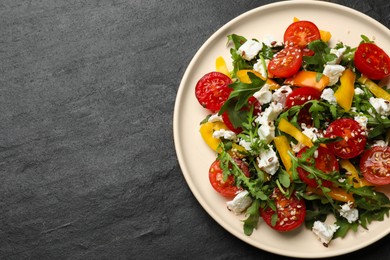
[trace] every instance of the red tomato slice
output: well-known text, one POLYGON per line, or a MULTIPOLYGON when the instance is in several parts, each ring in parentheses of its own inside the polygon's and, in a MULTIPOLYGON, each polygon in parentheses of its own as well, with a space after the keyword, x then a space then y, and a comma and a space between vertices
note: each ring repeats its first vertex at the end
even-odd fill
POLYGON ((222 106, 229 96, 232 91, 233 90, 227 86, 233 82, 229 77, 224 74, 217 72, 211 72, 204 75, 197 83, 195 89, 195 94, 197 99, 202 106, 214 112, 219 111, 222 106))
POLYGON ((390 74, 390 58, 381 48, 376 45, 372 43, 361 43, 358 47, 354 55, 354 62, 357 69, 363 74, 369 78, 374 80, 378 80, 382 79, 390 74))
POLYGON ((375 146, 364 152, 361 158, 360 163, 360 168, 363 175, 366 180, 373 184, 378 185, 383 185, 390 184, 390 146, 381 147, 383 146, 375 146))
MULTIPOLYGON (((286 101, 286 107, 289 108, 296 105, 302 105, 308 101, 313 100, 319 100, 321 96, 321 92, 318 90, 314 88, 308 87, 301 87, 294 90, 287 96, 286 101)), ((309 103, 303 107, 301 109, 298 115, 298 122, 306 124, 307 126, 311 126, 313 124, 313 120, 311 115, 309 111, 310 107, 309 103)))
POLYGON ((286 100, 286 104, 285 104, 287 108, 291 108, 293 106, 298 105, 302 105, 308 101, 313 100, 319 100, 321 96, 321 92, 319 90, 309 87, 301 87, 295 89, 287 96, 286 100))
POLYGON ((285 45, 295 45, 300 47, 303 51, 303 55, 307 56, 311 56, 315 53, 307 48, 307 45, 311 42, 315 40, 319 40, 321 37, 320 32, 316 25, 309 21, 298 21, 291 24, 286 30, 284 34, 284 39, 285 45))
POLYGON ((268 65, 268 69, 269 73, 276 77, 283 78, 287 78, 292 76, 299 71, 302 64, 302 52, 300 48, 293 46, 287 46, 279 52, 275 54, 271 60, 268 65))
MULTIPOLYGON (((242 109, 249 111, 253 105, 253 114, 256 115, 261 112, 261 105, 258 100, 254 97, 253 96, 249 98, 248 102, 248 106, 242 109)), ((236 133, 237 134, 242 132, 242 128, 240 127, 234 127, 231 121, 227 112, 225 112, 222 114, 222 118, 224 123, 228 128, 230 130, 236 133)))
POLYGON ((242 132, 242 128, 240 127, 235 128, 232 123, 227 112, 224 112, 222 115, 222 119, 224 123, 227 127, 230 130, 236 133, 237 134, 238 134, 242 132))
MULTIPOLYGON (((320 146, 317 150, 314 155, 315 164, 315 168, 325 173, 328 173, 339 170, 339 165, 336 157, 326 148, 320 146)), ((318 187, 319 185, 315 179, 311 178, 308 177, 309 173, 303 169, 299 167, 297 169, 300 179, 304 182, 309 186, 314 187, 318 187)), ((333 183, 327 180, 322 180, 322 186, 327 187, 331 187, 333 183)), ((300 151, 299 152, 297 156, 302 158, 302 154, 307 150, 307 146, 300 151)))
POLYGON ((278 231, 284 232, 293 230, 297 228, 304 222, 306 214, 306 208, 305 203, 303 199, 299 199, 293 194, 288 198, 283 195, 278 188, 275 188, 272 193, 270 197, 276 204, 277 211, 273 211, 270 207, 260 209, 260 213, 265 222, 272 228, 278 231), (272 226, 272 216, 277 213, 278 219, 275 226, 272 226))
MULTIPOLYGON (((238 192, 242 191, 242 188, 236 186, 234 177, 233 175, 229 175, 228 177, 224 182, 223 177, 223 171, 221 167, 220 166, 220 162, 219 160, 215 160, 210 167, 209 172, 209 179, 212 186, 215 190, 223 196, 226 197, 234 197, 238 192)), ((237 164, 241 169, 248 178, 249 176, 249 169, 247 165, 242 161, 238 159, 235 159, 235 160, 237 164)))
POLYGON ((334 121, 330 124, 326 130, 325 137, 330 138, 342 137, 344 140, 334 142, 327 144, 327 146, 333 154, 341 158, 346 159, 354 158, 363 152, 367 139, 365 132, 359 124, 359 123, 352 119, 348 118, 342 118, 334 121))

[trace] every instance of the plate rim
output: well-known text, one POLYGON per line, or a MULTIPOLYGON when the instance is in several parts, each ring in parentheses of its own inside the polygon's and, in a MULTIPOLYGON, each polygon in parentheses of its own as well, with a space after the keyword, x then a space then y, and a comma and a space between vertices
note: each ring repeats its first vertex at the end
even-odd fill
POLYGON ((363 13, 349 7, 340 4, 322 1, 304 0, 291 0, 289 1, 282 1, 266 4, 252 9, 242 13, 230 20, 214 32, 210 36, 201 46, 192 58, 185 71, 180 82, 175 101, 173 116, 173 137, 176 154, 183 175, 192 193, 198 202, 208 214, 216 222, 227 231, 238 239, 256 248, 275 254, 289 257, 310 258, 320 258, 338 256, 350 253, 364 248, 376 242, 390 234, 390 229, 386 235, 386 233, 376 236, 365 243, 360 244, 357 246, 350 247, 344 250, 337 250, 322 254, 316 255, 297 253, 284 250, 276 250, 267 246, 263 246, 255 243, 241 235, 238 236, 231 228, 213 214, 213 209, 209 208, 205 200, 190 179, 190 169, 188 169, 184 159, 183 151, 180 146, 180 132, 179 130, 180 126, 178 118, 180 117, 180 113, 179 109, 181 106, 183 93, 187 89, 184 85, 199 57, 208 46, 210 42, 214 41, 220 34, 238 21, 257 12, 263 12, 269 9, 277 8, 283 6, 289 6, 310 5, 318 7, 323 6, 329 8, 334 8, 338 10, 352 14, 370 22, 380 29, 386 31, 390 35, 390 29, 375 19, 363 13))

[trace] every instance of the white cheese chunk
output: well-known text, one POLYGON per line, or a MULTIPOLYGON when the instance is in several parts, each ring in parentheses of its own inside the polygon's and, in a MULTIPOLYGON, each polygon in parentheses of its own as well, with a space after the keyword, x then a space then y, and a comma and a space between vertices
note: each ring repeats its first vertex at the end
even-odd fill
POLYGON ((255 58, 262 48, 262 43, 249 39, 251 40, 247 40, 244 44, 243 43, 237 51, 237 53, 243 57, 244 59, 249 61, 255 58))
POLYGON ((356 95, 360 95, 364 94, 364 92, 360 87, 359 89, 358 87, 354 89, 354 94, 356 95))
POLYGON ((272 93, 269 89, 269 85, 268 84, 264 84, 262 88, 253 94, 254 97, 258 100, 261 105, 266 104, 270 102, 271 102, 272 98, 272 93))
POLYGON ((213 137, 216 138, 222 138, 230 140, 234 140, 236 139, 236 135, 233 131, 222 129, 218 130, 217 130, 213 132, 213 137))
POLYGON ((273 121, 276 119, 283 110, 283 108, 282 104, 273 102, 271 103, 270 103, 269 107, 266 108, 264 112, 261 113, 259 117, 255 119, 256 122, 260 124, 268 124, 268 122, 273 121))
POLYGON ((267 145, 269 149, 266 149, 262 150, 257 158, 257 162, 260 169, 267 173, 271 175, 275 174, 279 168, 280 164, 277 156, 271 145, 267 145))
POLYGON ((248 151, 250 152, 252 150, 251 147, 251 142, 245 141, 247 140, 240 139, 239 141, 239 145, 243 147, 248 151))
POLYGON ((368 118, 366 116, 362 116, 358 115, 354 117, 354 120, 358 122, 362 129, 366 131, 367 130, 367 126, 368 118))
POLYGON ((315 141, 319 138, 322 138, 323 136, 323 134, 319 132, 319 130, 317 128, 313 127, 307 127, 306 124, 301 124, 302 132, 313 141, 315 141))
POLYGON ((342 74, 342 72, 346 69, 343 66, 335 64, 328 64, 324 66, 323 74, 326 75, 329 79, 329 84, 327 85, 331 86, 335 85, 338 82, 339 78, 342 74))
POLYGON ((287 97, 292 91, 291 87, 287 85, 283 85, 278 89, 274 91, 272 95, 273 101, 277 102, 278 103, 282 104, 283 107, 285 107, 286 99, 287 97))
POLYGON ((334 224, 327 224, 318 220, 314 222, 312 229, 313 232, 324 245, 328 245, 329 243, 332 239, 334 234, 337 230, 340 227, 334 224))
POLYGON ((326 63, 329 64, 339 64, 341 60, 343 57, 343 55, 346 49, 346 47, 341 47, 343 48, 335 49, 337 48, 332 48, 330 51, 331 54, 335 54, 336 56, 337 57, 333 60, 326 63))
POLYGON ((325 88, 322 93, 321 96, 321 98, 325 100, 331 104, 336 105, 337 103, 336 98, 335 98, 333 89, 329 88, 325 88))
POLYGON ((387 143, 383 140, 376 140, 372 146, 377 146, 386 147, 387 145, 387 143))
POLYGON ((339 211, 340 215, 346 219, 350 223, 356 222, 354 221, 358 220, 359 214, 358 210, 356 208, 352 208, 352 204, 353 203, 349 202, 342 205, 341 204, 341 208, 339 211))
POLYGON ((265 61, 265 66, 264 68, 263 63, 261 59, 258 59, 256 63, 253 66, 253 70, 260 73, 262 76, 266 77, 266 75, 268 75, 267 69, 268 63, 271 61, 268 59, 263 60, 265 61))
POLYGON ((236 214, 239 214, 243 212, 251 205, 252 201, 251 197, 249 196, 249 192, 245 190, 240 192, 234 197, 235 198, 231 201, 228 201, 227 203, 227 207, 228 209, 236 214))
POLYGON ((213 114, 209 117, 208 122, 223 122, 222 116, 218 115, 218 113, 214 113, 216 114, 213 114))
POLYGON ((374 108, 377 112, 379 114, 383 116, 390 116, 390 102, 386 100, 381 98, 377 98, 371 97, 369 100, 370 103, 374 108))
POLYGON ((259 127, 258 132, 258 134, 261 140, 263 140, 268 144, 272 142, 272 141, 275 137, 275 127, 272 121, 267 124, 263 124, 259 127))

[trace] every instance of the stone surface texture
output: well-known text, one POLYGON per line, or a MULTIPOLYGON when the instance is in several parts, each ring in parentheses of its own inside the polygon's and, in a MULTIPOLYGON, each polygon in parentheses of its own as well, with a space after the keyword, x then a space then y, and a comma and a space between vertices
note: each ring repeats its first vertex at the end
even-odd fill
MULTIPOLYGON (((1 0, 0 5, 0 254, 0 259, 288 259, 255 248, 234 237, 220 226, 202 209, 185 182, 178 163, 174 147, 172 125, 174 104, 181 77, 194 54, 211 35, 224 24, 242 13, 273 1, 225 0, 207 1, 109 0, 1 0)), ((388 1, 368 1, 340 0, 335 2, 354 8, 390 27, 390 9, 388 1)), ((342 259, 384 259, 390 255, 389 236, 362 250, 346 256, 342 259)))

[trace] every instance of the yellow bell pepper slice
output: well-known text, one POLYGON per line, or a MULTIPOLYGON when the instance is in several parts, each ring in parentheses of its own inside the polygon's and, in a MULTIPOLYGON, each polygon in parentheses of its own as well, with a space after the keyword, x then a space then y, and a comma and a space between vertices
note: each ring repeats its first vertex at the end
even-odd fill
POLYGON ((276 148, 282 161, 283 165, 284 165, 286 170, 290 175, 291 176, 292 174, 290 170, 292 166, 292 162, 289 152, 293 153, 293 151, 290 145, 286 136, 276 136, 273 140, 276 148))
POLYGON ((202 137, 205 142, 212 150, 217 151, 219 145, 221 141, 219 138, 217 138, 213 137, 213 132, 217 130, 223 129, 227 130, 228 129, 226 125, 222 122, 217 121, 219 122, 208 122, 204 123, 201 125, 199 130, 202 137))
POLYGON ((328 31, 323 30, 319 30, 320 32, 320 36, 322 41, 327 42, 329 42, 332 36, 330 32, 328 31))
POLYGON ((338 104, 348 112, 351 108, 354 95, 354 85, 356 77, 355 73, 350 70, 351 69, 346 69, 340 78, 340 82, 341 84, 339 88, 336 91, 334 95, 338 104))
MULTIPOLYGON (((331 187, 330 190, 331 191, 327 193, 332 199, 343 202, 349 202, 354 203, 355 200, 352 194, 347 192, 341 188, 337 187, 331 187)), ((321 189, 308 186, 306 189, 306 191, 322 196, 324 196, 324 194, 322 190, 321 189)))
POLYGON ((242 146, 238 144, 234 143, 232 143, 232 147, 228 152, 232 157, 237 158, 241 158, 241 159, 245 157, 245 153, 247 153, 247 150, 242 146))
POLYGON ((350 184, 353 184, 354 188, 357 188, 365 186, 370 186, 374 185, 370 183, 363 178, 361 177, 359 177, 358 172, 354 166, 350 161, 346 159, 342 159, 341 161, 340 159, 340 164, 341 168, 345 169, 350 175, 347 177, 350 184))
POLYGON ((278 125, 278 129, 283 132, 290 135, 296 139, 299 142, 303 144, 308 147, 312 147, 314 145, 313 144, 310 138, 308 137, 301 131, 292 124, 283 118, 282 118, 279 123, 278 125))
POLYGON ((389 93, 385 90, 376 84, 376 83, 369 79, 365 76, 361 76, 357 81, 362 84, 366 87, 378 98, 382 98, 388 101, 390 101, 390 93, 389 93))
MULTIPOLYGON (((239 70, 236 74, 240 81, 247 84, 251 83, 250 79, 248 75, 248 72, 254 73, 256 76, 264 80, 266 79, 258 72, 253 70, 239 70)), ((266 82, 269 86, 270 90, 274 90, 280 88, 280 86, 278 83, 273 80, 269 78, 267 78, 266 82)))
POLYGON ((293 76, 293 77, 286 79, 284 83, 288 85, 291 85, 299 87, 311 87, 321 91, 329 84, 329 79, 326 75, 321 75, 320 79, 318 81, 318 73, 314 71, 300 71, 293 76))
MULTIPOLYGON (((328 31, 323 30, 319 30, 320 32, 320 36, 322 41, 327 42, 331 39, 331 33, 328 31)), ((293 22, 295 22, 299 21, 299 18, 295 17, 293 18, 293 22)))
POLYGON ((222 56, 218 56, 215 63, 216 71, 222 73, 231 78, 231 76, 226 64, 226 63, 223 57, 222 56))

